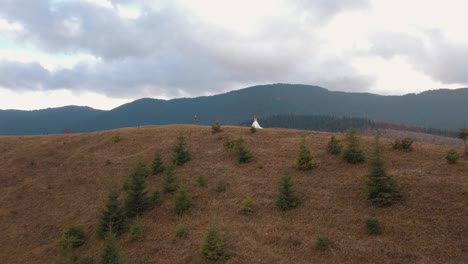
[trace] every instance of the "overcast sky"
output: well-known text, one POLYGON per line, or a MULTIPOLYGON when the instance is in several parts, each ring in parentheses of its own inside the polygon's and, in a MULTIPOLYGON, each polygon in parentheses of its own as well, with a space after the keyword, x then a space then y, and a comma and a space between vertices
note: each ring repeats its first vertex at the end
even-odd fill
POLYGON ((32 0, 0 0, 0 109, 34 109, 67 105, 85 105, 100 109, 109 109, 141 97, 168 98, 209 95, 258 84, 279 83, 296 83, 318 85, 331 90, 397 95, 441 88, 459 88, 468 86, 468 14, 468 2, 463 0, 255 0, 32 0))

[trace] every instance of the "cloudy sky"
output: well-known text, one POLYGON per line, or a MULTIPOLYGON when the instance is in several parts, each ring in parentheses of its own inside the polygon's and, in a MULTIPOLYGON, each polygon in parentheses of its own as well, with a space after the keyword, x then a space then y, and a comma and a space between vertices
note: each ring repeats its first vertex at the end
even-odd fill
POLYGON ((141 97, 169 98, 208 95, 246 87, 251 85, 283 82, 318 85, 333 90, 397 95, 441 88, 468 87, 468 35, 466 30, 468 3, 463 0, 247 0, 0 0, 0 109, 34 109, 67 105, 86 105, 101 109, 109 109, 141 97))

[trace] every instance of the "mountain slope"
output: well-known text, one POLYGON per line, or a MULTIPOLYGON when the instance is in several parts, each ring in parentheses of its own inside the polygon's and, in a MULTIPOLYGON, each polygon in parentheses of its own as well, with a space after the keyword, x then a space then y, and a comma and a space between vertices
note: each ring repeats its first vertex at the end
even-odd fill
MULTIPOLYGON (((132 241, 128 232, 119 237, 120 252, 126 263, 204 263, 199 256, 200 246, 210 223, 217 218, 228 249, 234 254, 226 263, 401 263, 463 263, 468 257, 467 187, 468 181, 466 174, 468 163, 464 161, 457 165, 446 165, 444 158, 449 147, 416 142, 412 153, 402 153, 391 149, 389 140, 383 139, 388 170, 402 185, 403 200, 388 208, 377 208, 375 212, 384 229, 382 236, 368 236, 363 223, 372 209, 366 200, 366 184, 367 164, 351 165, 344 163, 340 158, 326 153, 326 143, 330 135, 326 133, 280 129, 263 129, 252 135, 246 127, 223 127, 223 133, 212 135, 209 127, 186 125, 131 128, 84 134, 55 135, 28 137, 0 137, 0 231, 0 263, 56 263, 61 257, 58 242, 63 231, 71 224, 82 226, 85 231, 85 244, 74 252, 78 255, 92 257, 97 263, 104 242, 97 238, 95 231, 99 215, 104 207, 108 193, 114 189, 120 190, 135 164, 142 159, 148 166, 156 151, 162 152, 165 163, 172 157, 171 149, 179 133, 185 134, 193 158, 189 163, 176 168, 177 184, 187 190, 195 206, 181 216, 173 214, 174 195, 164 195, 162 206, 146 212, 141 218, 144 234, 143 241, 132 241), (278 181, 285 171, 291 172, 301 203, 300 207, 281 213, 273 207, 273 201, 278 189, 278 181), (229 150, 225 149, 219 137, 243 137, 253 154, 253 162, 246 164, 238 164, 229 150), (320 167, 310 172, 295 172, 292 166, 301 139, 305 141, 317 158, 320 167), (313 249, 316 237, 322 233, 334 242, 331 250, 320 252, 313 249), (247 196, 252 196, 256 213, 248 217, 240 214, 241 201, 247 196), (178 225, 186 225, 188 232, 186 238, 176 239, 175 230, 178 225), (226 192, 215 192, 217 179, 226 180, 227 188, 226 192), (195 179, 204 174, 208 180, 205 188, 199 187, 195 179), (112 136, 121 135, 122 141, 113 143, 112 136)), ((162 175, 147 177, 148 190, 161 189, 162 175)), ((367 153, 373 138, 361 138, 361 143, 367 153)), ((125 198, 125 192, 121 190, 120 199, 125 198)))
MULTIPOLYGON (((236 124, 255 115, 260 117, 278 114, 309 114, 332 115, 369 118, 374 120, 413 124, 419 126, 453 130, 460 128, 467 121, 468 111, 466 104, 468 100, 468 88, 453 90, 439 90, 401 96, 383 96, 365 93, 350 93, 329 91, 321 87, 304 85, 280 84, 256 86, 212 96, 168 100, 142 99, 121 106, 109 111, 100 111, 90 112, 87 108, 87 114, 78 118, 73 114, 67 114, 68 121, 54 120, 46 115, 37 116, 35 111, 20 113, 30 119, 18 119, 12 118, 10 112, 0 111, 0 134, 14 134, 19 135, 30 134, 61 133, 66 126, 75 131, 82 132, 103 130, 131 126, 193 123, 193 115, 198 114, 200 124, 210 124, 216 121, 226 124, 236 124), (33 119, 38 123, 30 123, 33 119)), ((51 109, 48 111, 62 112, 62 109, 51 109)))

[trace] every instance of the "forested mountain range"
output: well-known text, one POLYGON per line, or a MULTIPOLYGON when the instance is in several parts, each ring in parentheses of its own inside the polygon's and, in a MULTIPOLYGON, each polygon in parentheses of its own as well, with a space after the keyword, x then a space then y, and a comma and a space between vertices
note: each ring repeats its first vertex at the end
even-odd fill
MULTIPOLYGON (((288 114, 286 115, 277 115, 262 117, 260 120, 262 126, 272 128, 279 128, 298 129, 328 132, 343 132, 350 129, 365 130, 371 130, 389 129, 403 131, 407 131, 451 137, 457 137, 457 131, 420 127, 414 125, 398 124, 389 122, 375 121, 366 118, 352 117, 327 116, 321 115, 302 115, 288 114)), ((238 124, 242 126, 249 126, 252 124, 252 120, 246 120, 238 124)))
POLYGON ((254 116, 263 117, 288 114, 301 115, 317 115, 358 117, 387 122, 416 125, 422 127, 431 127, 444 130, 455 130, 462 127, 468 120, 468 88, 452 90, 445 89, 429 91, 418 94, 411 94, 400 96, 385 96, 367 93, 354 93, 330 91, 321 87, 308 85, 286 84, 272 84, 255 86, 211 96, 166 100, 143 98, 107 111, 98 110, 87 107, 69 106, 65 107, 31 111, 7 110, 0 110, 0 135, 23 135, 61 133, 65 130, 76 132, 87 132, 134 126, 194 123, 193 117, 195 113, 199 118, 197 123, 206 125, 218 121, 223 124, 237 124, 254 116))

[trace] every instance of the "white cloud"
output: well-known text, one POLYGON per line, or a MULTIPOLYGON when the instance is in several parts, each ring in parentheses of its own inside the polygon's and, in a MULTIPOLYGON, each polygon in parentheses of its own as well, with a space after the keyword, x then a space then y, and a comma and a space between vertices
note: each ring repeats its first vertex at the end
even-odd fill
POLYGON ((38 91, 34 91, 14 92, 9 89, 1 88, 0 86, 0 109, 22 109, 27 110, 42 109, 52 107, 59 107, 69 105, 88 106, 96 109, 109 110, 128 102, 128 99, 123 99, 109 98, 101 94, 89 92, 81 93, 74 93, 68 90, 38 91))
POLYGON ((467 86, 468 37, 464 27, 468 22, 468 2, 453 0, 442 1, 332 0, 263 0, 253 1, 201 0, 197 1, 185 0, 64 0, 42 1, 17 0, 0 3, 0 31, 4 41, 0 37, 0 81, 5 88, 14 91, 40 90, 44 92, 65 89, 76 92, 89 92, 107 97, 132 99, 141 96, 165 97, 192 96, 212 94, 253 84, 287 82, 320 85, 333 90, 358 91, 391 94, 401 94, 445 87, 467 86), (11 76, 23 76, 17 80, 11 76))

